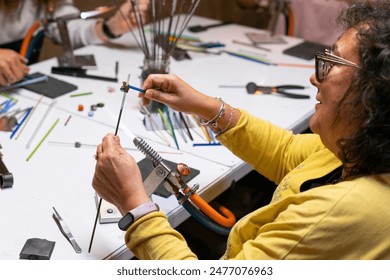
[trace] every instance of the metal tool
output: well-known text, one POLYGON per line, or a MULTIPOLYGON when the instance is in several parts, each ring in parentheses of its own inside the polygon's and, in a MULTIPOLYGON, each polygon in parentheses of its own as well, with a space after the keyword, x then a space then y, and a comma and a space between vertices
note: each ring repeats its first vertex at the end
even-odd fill
MULTIPOLYGON (((115 131, 115 135, 117 135, 119 128, 120 123, 123 110, 126 97, 127 94, 130 88, 129 84, 130 80, 130 73, 128 76, 127 82, 123 82, 122 84, 121 91, 123 92, 121 105, 118 118, 117 121, 117 123, 115 131)), ((97 222, 99 217, 101 205, 102 205, 102 198, 100 198, 99 201, 95 218, 94 225, 92 232, 92 233, 88 250, 88 253, 90 253, 92 246, 95 233, 96 229, 97 222)))
POLYGON ((52 216, 59 228, 61 232, 70 243, 74 249, 76 253, 80 253, 83 251, 82 250, 77 243, 67 224, 65 222, 54 207, 53 208, 54 212, 52 216))
POLYGON ((261 86, 257 85, 253 82, 249 82, 246 86, 246 89, 249 94, 256 94, 257 92, 265 94, 277 93, 285 96, 290 98, 301 99, 307 99, 311 97, 308 95, 297 94, 293 93, 287 92, 287 90, 294 89, 305 89, 305 87, 300 85, 282 85, 276 86, 270 87, 272 86, 261 86))
MULTIPOLYGON (((12 173, 9 172, 7 168, 2 159, 3 155, 0 151, 0 189, 12 187, 13 185, 14 179, 12 173)), ((2 148, 1 146, 0 144, 0 148, 2 148)))
POLYGON ((165 188, 175 196, 180 204, 196 219, 205 226, 214 231, 221 234, 227 235, 236 220, 234 214, 221 205, 217 211, 213 208, 196 193, 196 190, 200 187, 196 183, 191 189, 182 179, 190 174, 190 169, 185 163, 179 163, 176 168, 176 170, 173 170, 165 164, 161 156, 155 151, 140 137, 136 137, 133 141, 136 147, 148 158, 153 162, 154 169, 146 179, 145 178, 144 185, 146 191, 149 197, 154 193, 158 186, 162 183, 165 188))
POLYGON ((188 30, 194 33, 196 33, 208 30, 208 29, 222 26, 234 23, 231 21, 226 21, 224 22, 215 24, 205 25, 198 25, 190 26, 189 25, 188 30))
POLYGON ((80 67, 52 67, 51 70, 52 73, 55 74, 70 76, 82 78, 93 79, 106 81, 113 82, 117 82, 119 78, 115 77, 109 77, 93 75, 90 75, 86 73, 87 70, 80 67))

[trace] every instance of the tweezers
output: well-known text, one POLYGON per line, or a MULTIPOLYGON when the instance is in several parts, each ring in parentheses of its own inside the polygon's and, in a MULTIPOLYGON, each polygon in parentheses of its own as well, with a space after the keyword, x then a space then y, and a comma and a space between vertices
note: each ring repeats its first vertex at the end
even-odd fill
POLYGON ((81 249, 74 238, 68 226, 59 214, 53 206, 53 208, 54 212, 52 216, 59 228, 61 232, 70 243, 74 249, 76 253, 81 253, 82 251, 81 249))

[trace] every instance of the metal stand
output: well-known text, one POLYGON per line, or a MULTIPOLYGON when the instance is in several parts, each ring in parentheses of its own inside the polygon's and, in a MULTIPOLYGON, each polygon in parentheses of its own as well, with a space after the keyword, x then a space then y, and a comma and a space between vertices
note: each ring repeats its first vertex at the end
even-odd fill
POLYGON ((93 55, 74 55, 72 46, 69 38, 69 34, 67 26, 67 19, 63 18, 59 18, 56 20, 61 38, 62 43, 64 50, 64 55, 57 57, 58 61, 58 65, 61 67, 75 68, 90 69, 96 69, 97 65, 95 59, 93 55))

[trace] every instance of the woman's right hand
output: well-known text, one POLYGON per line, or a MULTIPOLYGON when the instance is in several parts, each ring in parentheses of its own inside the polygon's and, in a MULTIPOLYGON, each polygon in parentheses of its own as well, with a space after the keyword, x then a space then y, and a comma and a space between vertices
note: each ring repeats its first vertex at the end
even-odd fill
POLYGON ((19 81, 23 79, 29 72, 29 68, 26 64, 28 60, 16 52, 10 49, 0 49, 0 85, 5 86, 19 81))
POLYGON ((219 110, 221 103, 218 99, 208 96, 196 90, 177 76, 173 74, 150 74, 142 86, 147 91, 143 94, 138 95, 144 99, 144 105, 147 105, 151 99, 152 100, 165 104, 174 110, 190 114, 194 114, 206 119, 212 118, 219 110))

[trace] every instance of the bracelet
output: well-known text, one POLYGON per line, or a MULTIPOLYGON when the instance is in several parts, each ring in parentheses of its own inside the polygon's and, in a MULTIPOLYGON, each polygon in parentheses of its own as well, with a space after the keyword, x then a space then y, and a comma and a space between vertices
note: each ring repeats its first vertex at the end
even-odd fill
POLYGON ((121 37, 121 35, 114 35, 111 31, 107 25, 107 19, 104 19, 102 23, 102 30, 105 35, 109 38, 111 39, 115 39, 121 37))
POLYGON ((211 119, 207 121, 201 120, 201 119, 199 120, 201 125, 204 126, 211 126, 215 128, 217 127, 217 123, 220 118, 224 115, 225 111, 225 102, 220 98, 218 98, 221 102, 222 103, 218 113, 211 119))
POLYGON ((227 131, 233 120, 235 109, 234 107, 231 107, 231 111, 229 117, 228 123, 226 124, 224 128, 217 132, 215 132, 215 136, 217 137, 221 135, 222 134, 227 131))

